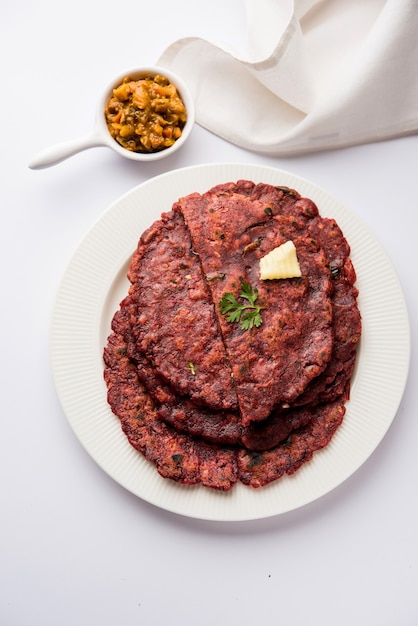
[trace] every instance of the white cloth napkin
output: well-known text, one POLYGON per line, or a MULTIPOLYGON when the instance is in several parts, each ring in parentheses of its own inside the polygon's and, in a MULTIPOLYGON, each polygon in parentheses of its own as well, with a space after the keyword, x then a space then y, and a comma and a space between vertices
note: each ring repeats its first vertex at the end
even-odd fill
POLYGON ((159 64, 178 73, 191 87, 196 103, 197 122, 212 132, 243 148, 270 155, 288 155, 376 141, 416 132, 418 128, 418 0, 246 0, 248 38, 241 51, 196 37, 181 39, 169 46, 159 59, 159 64))

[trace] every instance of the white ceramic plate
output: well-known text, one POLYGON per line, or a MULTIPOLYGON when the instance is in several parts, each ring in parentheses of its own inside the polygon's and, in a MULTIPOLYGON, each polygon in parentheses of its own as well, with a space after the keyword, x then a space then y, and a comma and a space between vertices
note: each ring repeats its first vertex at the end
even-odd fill
POLYGON ((407 379, 410 353, 410 332, 407 312, 400 285, 387 255, 373 235, 357 216, 326 192, 309 182, 291 174, 272 168, 247 164, 212 164, 191 167, 164 174, 138 186, 111 205, 80 244, 63 277, 53 315, 51 333, 51 357, 55 383, 63 409, 78 439, 98 465, 119 484, 146 501, 177 514, 208 520, 229 521, 248 520, 269 517, 295 509, 320 497, 339 485, 361 466, 381 441, 397 412, 407 379), (254 489, 238 484, 230 492, 222 493, 200 486, 184 486, 159 476, 153 465, 131 447, 107 403, 103 372, 102 352, 110 329, 110 320, 128 289, 126 274, 130 257, 142 232, 180 197, 195 191, 204 192, 216 184, 243 179, 292 187, 316 202, 322 215, 335 218, 349 241, 358 279, 359 301, 363 322, 363 331, 350 399, 344 421, 329 445, 291 477, 286 476, 264 488, 254 489))

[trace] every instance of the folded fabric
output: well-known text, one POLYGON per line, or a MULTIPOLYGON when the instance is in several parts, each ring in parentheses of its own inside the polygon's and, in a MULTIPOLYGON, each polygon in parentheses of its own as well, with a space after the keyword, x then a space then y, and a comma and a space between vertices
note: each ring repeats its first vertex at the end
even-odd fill
POLYGON ((248 37, 243 50, 195 37, 181 39, 169 46, 159 59, 159 64, 178 73, 190 86, 196 102, 197 122, 208 130, 241 147, 261 153, 280 156, 366 143, 418 132, 418 0, 246 0, 248 37))

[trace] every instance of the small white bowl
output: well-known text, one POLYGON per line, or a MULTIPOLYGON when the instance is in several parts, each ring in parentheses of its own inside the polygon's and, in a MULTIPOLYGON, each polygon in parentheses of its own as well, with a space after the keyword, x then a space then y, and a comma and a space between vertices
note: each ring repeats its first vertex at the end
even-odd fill
POLYGON ((45 149, 36 155, 29 164, 30 169, 42 169, 55 165, 79 152, 95 147, 107 146, 123 157, 136 161, 147 162, 161 159, 171 155, 181 147, 187 141, 195 122, 195 107, 191 92, 181 78, 170 71, 158 66, 149 66, 125 71, 115 78, 111 82, 105 90, 97 105, 95 124, 92 131, 86 136, 45 149), (133 152, 120 145, 110 134, 107 127, 104 111, 108 102, 112 95, 114 88, 121 84, 124 78, 129 75, 134 81, 149 75, 153 76, 158 74, 167 77, 170 82, 175 85, 180 96, 185 106, 187 114, 187 119, 180 138, 175 141, 173 145, 162 150, 153 152, 133 152))

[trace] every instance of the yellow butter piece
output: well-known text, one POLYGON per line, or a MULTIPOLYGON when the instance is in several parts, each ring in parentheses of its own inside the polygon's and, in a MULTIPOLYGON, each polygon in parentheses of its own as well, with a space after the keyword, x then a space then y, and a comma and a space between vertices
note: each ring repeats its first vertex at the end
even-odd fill
POLYGON ((260 278, 263 280, 299 277, 302 275, 297 255, 296 248, 293 241, 289 240, 271 251, 266 255, 260 259, 260 278))

